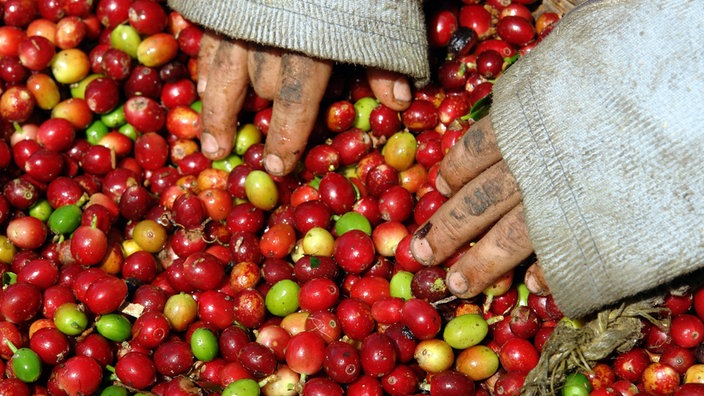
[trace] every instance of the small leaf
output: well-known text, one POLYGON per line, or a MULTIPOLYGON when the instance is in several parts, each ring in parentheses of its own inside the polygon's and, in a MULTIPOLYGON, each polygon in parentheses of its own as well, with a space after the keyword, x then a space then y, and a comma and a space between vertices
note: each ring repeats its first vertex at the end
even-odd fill
POLYGON ((511 57, 506 57, 504 60, 505 65, 503 70, 505 71, 505 70, 519 59, 521 55, 517 52, 516 54, 511 57))
POLYGON ((310 180, 309 185, 317 190, 319 188, 320 182, 322 178, 319 176, 317 176, 310 180))
POLYGON ((311 257, 310 262, 310 266, 312 269, 316 269, 319 268, 320 264, 320 259, 316 257, 311 257))
POLYGON ((492 100, 492 93, 478 100, 471 108, 469 113, 461 118, 465 120, 471 119, 476 121, 482 118, 487 115, 491 106, 492 100))
POLYGON ((8 271, 3 274, 2 282, 3 286, 11 285, 15 283, 17 279, 17 275, 13 272, 8 271))

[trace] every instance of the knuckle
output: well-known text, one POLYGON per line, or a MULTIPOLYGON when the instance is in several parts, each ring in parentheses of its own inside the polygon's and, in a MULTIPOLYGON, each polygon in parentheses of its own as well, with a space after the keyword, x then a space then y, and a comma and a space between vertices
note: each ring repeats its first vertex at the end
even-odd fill
POLYGON ((291 78, 285 78, 280 87, 275 94, 274 101, 278 103, 281 107, 289 111, 297 111, 296 115, 299 115, 304 112, 304 108, 310 102, 303 96, 304 83, 299 80, 291 78))
POLYGON ((469 188, 461 190, 461 199, 462 205, 458 211, 465 215, 460 217, 472 216, 475 217, 481 216, 487 212, 492 212, 513 203, 514 197, 518 191, 517 186, 512 184, 501 178, 490 177, 483 180, 479 181, 469 188))
POLYGON ((461 140, 462 144, 461 147, 466 155, 475 156, 484 156, 498 150, 491 125, 486 118, 485 118, 473 124, 463 136, 461 140))
POLYGON ((484 151, 486 147, 486 137, 484 131, 481 129, 472 127, 461 137, 463 153, 468 156, 476 156, 484 151))
POLYGON ((303 67, 298 59, 290 56, 284 56, 282 59, 282 72, 279 86, 274 100, 281 102, 284 107, 291 107, 298 105, 306 104, 307 100, 305 93, 306 84, 310 81, 311 77, 309 69, 303 67))
POLYGON ((446 246, 450 246, 455 247, 469 241, 474 235, 468 235, 464 230, 464 223, 463 216, 453 215, 452 210, 449 216, 444 217, 433 222, 433 226, 428 233, 427 237, 434 251, 439 250, 439 247, 446 246))
POLYGON ((248 70, 251 83, 256 93, 260 96, 266 99, 273 99, 276 95, 276 86, 279 73, 279 63, 276 61, 281 58, 277 58, 264 50, 250 48, 248 59, 248 70))
POLYGON ((495 227, 496 232, 495 237, 495 245, 504 255, 512 257, 519 254, 522 255, 527 251, 532 251, 532 245, 530 241, 521 209, 513 211, 502 219, 498 227, 495 227))

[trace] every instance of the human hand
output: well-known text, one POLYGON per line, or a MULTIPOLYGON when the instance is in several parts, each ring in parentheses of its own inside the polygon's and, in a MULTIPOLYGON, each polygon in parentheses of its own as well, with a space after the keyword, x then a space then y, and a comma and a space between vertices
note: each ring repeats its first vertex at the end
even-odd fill
MULTIPOLYGON (((481 237, 448 271, 446 282, 450 291, 458 297, 469 298, 479 294, 503 275, 514 268, 530 256, 533 250, 524 219, 520 192, 517 183, 504 162, 499 151, 489 117, 484 117, 472 126, 447 154, 441 163, 435 185, 439 192, 451 198, 438 209, 431 218, 416 231, 411 243, 411 251, 418 261, 426 265, 440 264, 461 247, 481 237)), ((527 286, 533 293, 544 294, 549 292, 540 268, 535 264, 527 270, 525 280, 527 286)))
MULTIPOLYGON (((258 95, 273 102, 273 110, 264 150, 264 165, 267 171, 274 175, 282 175, 290 173, 303 152, 316 120, 319 107, 327 86, 333 67, 332 62, 274 48, 255 45, 239 40, 232 40, 207 31, 201 42, 201 48, 198 59, 198 91, 203 102, 202 121, 201 150, 205 156, 211 159, 225 158, 231 151, 236 131, 238 115, 242 108, 247 90, 250 84, 258 95)), ((380 102, 397 111, 407 108, 411 100, 411 90, 406 78, 394 73, 371 69, 367 73, 372 91, 380 102)))

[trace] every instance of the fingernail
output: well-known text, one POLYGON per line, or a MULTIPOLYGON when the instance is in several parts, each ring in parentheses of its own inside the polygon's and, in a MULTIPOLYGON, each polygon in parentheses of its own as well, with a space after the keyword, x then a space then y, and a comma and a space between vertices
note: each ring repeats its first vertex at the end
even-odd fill
POLYGON ((411 97, 411 92, 410 87, 408 83, 405 79, 406 78, 402 78, 395 81, 393 87, 393 91, 394 99, 399 102, 410 102, 412 98, 411 97))
POLYGON ((468 284, 466 279, 462 273, 458 271, 452 271, 448 277, 447 281, 447 285, 451 292, 451 293, 460 295, 465 293, 468 289, 468 284))
POLYGON ((205 91, 207 83, 205 78, 199 78, 197 84, 197 92, 198 94, 202 94, 205 91))
POLYGON ((524 279, 525 285, 530 292, 537 295, 540 295, 541 289, 541 285, 537 282, 535 278, 526 274, 525 278, 524 279))
POLYGON ((217 141, 214 136, 208 133, 202 133, 200 139, 202 152, 207 156, 211 156, 217 154, 220 149, 217 141))
POLYGON ((549 288, 534 274, 530 272, 527 272, 524 278, 524 281, 526 286, 530 292, 539 296, 543 296, 549 294, 549 288))
POLYGON ((451 190, 448 184, 444 178, 439 173, 436 175, 435 184, 436 190, 444 196, 448 196, 451 194, 451 190))
POLYGON ((264 165, 266 169, 270 174, 278 176, 283 174, 284 169, 284 165, 282 159, 278 156, 274 154, 268 154, 264 159, 264 165))
POLYGON ((411 243, 411 252, 417 261, 418 261, 422 264, 427 265, 431 264, 433 256, 433 252, 427 240, 428 239, 414 237, 411 243))

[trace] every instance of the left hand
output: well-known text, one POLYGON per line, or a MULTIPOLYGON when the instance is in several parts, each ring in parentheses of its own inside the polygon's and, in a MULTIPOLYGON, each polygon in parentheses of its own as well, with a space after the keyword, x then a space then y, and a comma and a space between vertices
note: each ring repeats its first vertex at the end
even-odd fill
MULTIPOLYGON (((250 84, 260 97, 273 101, 273 111, 265 146, 263 163, 267 171, 273 175, 284 175, 293 171, 306 146, 318 114, 318 110, 332 72, 333 62, 310 57, 303 54, 231 39, 207 31, 202 40, 198 61, 198 90, 203 102, 202 121, 201 150, 205 156, 211 159, 222 159, 231 152, 239 115, 243 105, 246 92, 250 84)), ((370 87, 381 103, 399 112, 408 107, 412 98, 410 86, 407 79, 399 74, 371 68, 367 70, 370 87)))

